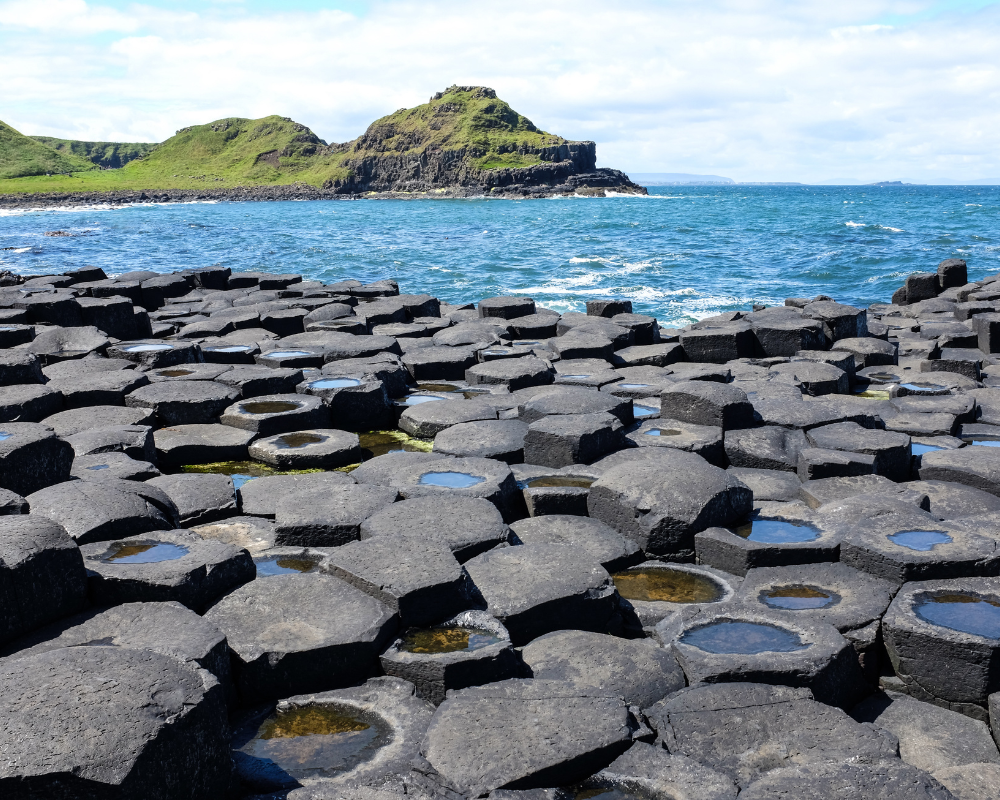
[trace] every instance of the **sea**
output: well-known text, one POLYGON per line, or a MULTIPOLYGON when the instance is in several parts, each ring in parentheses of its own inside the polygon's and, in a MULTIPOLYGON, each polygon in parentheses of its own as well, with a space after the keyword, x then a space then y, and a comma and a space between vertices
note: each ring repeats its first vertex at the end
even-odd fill
POLYGON ((896 186, 650 186, 649 196, 577 197, 526 200, 492 199, 339 200, 267 202, 206 202, 0 210, 0 268, 28 275, 56 274, 86 265, 100 266, 109 276, 138 269, 162 272, 220 264, 237 271, 296 273, 320 281, 396 279, 404 293, 428 293, 450 303, 474 302, 489 296, 512 294, 532 296, 538 305, 561 311, 583 311, 588 299, 631 299, 635 312, 653 315, 664 325, 679 325, 731 310, 749 310, 754 303, 779 304, 787 297, 831 296, 841 302, 862 306, 888 300, 910 272, 932 271, 945 258, 965 258, 972 281, 1000 271, 1000 186, 896 186))

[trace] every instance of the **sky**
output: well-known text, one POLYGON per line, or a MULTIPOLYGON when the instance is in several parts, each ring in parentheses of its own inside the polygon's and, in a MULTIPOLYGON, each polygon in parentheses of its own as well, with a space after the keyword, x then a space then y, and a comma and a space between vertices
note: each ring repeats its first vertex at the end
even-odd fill
POLYGON ((415 0, 155 0, 145 3, 74 0, 0 0, 0 118, 24 133, 103 141, 161 141, 183 127, 226 117, 288 116, 308 126, 327 141, 349 141, 381 115, 421 103, 451 84, 486 85, 545 131, 598 142, 598 164, 635 172, 712 173, 740 181, 863 182, 894 180, 923 183, 1000 180, 1000 0, 633 0, 627 3, 565 0, 484 2, 415 0))

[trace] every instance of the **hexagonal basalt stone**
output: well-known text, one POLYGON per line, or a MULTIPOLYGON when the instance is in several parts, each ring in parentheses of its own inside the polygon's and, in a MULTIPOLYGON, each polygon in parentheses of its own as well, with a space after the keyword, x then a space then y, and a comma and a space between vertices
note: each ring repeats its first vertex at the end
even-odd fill
POLYGON ((773 425, 729 431, 725 435, 725 450, 731 466, 797 472, 799 453, 809 446, 804 433, 800 430, 789 429, 773 425))
POLYGON ((497 507, 484 498, 433 495, 403 500, 390 505, 367 518, 360 526, 361 540, 378 537, 393 538, 404 535, 413 535, 429 541, 441 541, 449 547, 459 561, 463 562, 506 541, 507 528, 497 507))
POLYGON ((37 514, 0 516, 0 644, 55 620, 81 610, 86 604, 86 576, 79 550, 61 526, 37 514))
POLYGON ((75 458, 73 462, 72 477, 82 480, 99 480, 111 478, 122 480, 144 481, 161 476, 160 471, 148 462, 135 460, 122 453, 108 453, 82 456, 75 458))
POLYGON ((775 501, 782 502, 799 500, 801 484, 796 474, 777 470, 748 468, 731 466, 727 470, 751 489, 755 501, 775 501))
POLYGON ((108 347, 108 357, 112 359, 124 359, 146 368, 163 368, 182 364, 202 362, 199 345, 187 342, 167 342, 160 340, 141 340, 137 341, 122 342, 108 347))
POLYGON ((222 599, 206 612, 205 617, 225 633, 233 654, 234 677, 243 702, 250 704, 309 691, 319 691, 350 684, 365 674, 396 629, 397 618, 384 604, 335 577, 316 573, 277 575, 248 583, 222 599))
POLYGON ((557 468, 577 464, 588 464, 610 453, 625 448, 626 442, 621 423, 614 415, 602 413, 572 415, 571 414, 546 416, 530 424, 524 439, 524 459, 526 463, 557 468))
MULTIPOLYGON (((882 800, 966 800, 946 790, 936 778, 925 772, 895 759, 875 764, 857 764, 844 759, 838 763, 835 759, 825 763, 813 763, 773 770, 740 793, 741 800, 769 800, 780 797, 796 798, 800 800, 868 800, 873 797, 882 800)), ((971 794, 968 800, 977 800, 971 794)))
POLYGON ((553 514, 521 520, 511 524, 511 531, 519 544, 555 544, 568 545, 581 549, 599 561, 604 568, 612 572, 632 566, 643 559, 635 542, 627 539, 601 521, 587 517, 553 514))
POLYGON ((1000 562, 990 526, 982 528, 973 523, 964 524, 960 521, 938 521, 931 515, 915 509, 911 511, 885 514, 861 520, 845 532, 841 545, 841 561, 855 568, 900 584, 911 580, 929 580, 999 574, 1000 562))
POLYGON ((642 462, 625 463, 609 468, 591 487, 588 503, 590 515, 608 524, 624 536, 636 542, 645 553, 671 556, 678 560, 694 557, 694 534, 713 526, 729 524, 747 516, 751 510, 752 494, 748 488, 723 470, 709 464, 694 454, 674 450, 658 449, 655 469, 642 462))
POLYGON ((473 400, 456 402, 429 402, 407 407, 400 417, 399 428, 413 436, 424 438, 432 438, 454 425, 476 421, 497 419, 497 412, 494 407, 486 403, 473 400))
POLYGON ((320 486, 316 488, 303 488, 288 493, 277 501, 275 516, 275 544, 281 546, 337 547, 359 539, 359 527, 367 518, 395 502, 400 496, 395 488, 389 487, 345 484, 334 486, 320 486))
POLYGON ((433 447, 435 452, 462 458, 491 458, 509 464, 521 464, 524 460, 524 442, 529 426, 520 420, 484 420, 484 421, 461 423, 450 427, 436 435, 433 447))
POLYGON ((856 653, 848 641, 829 623, 797 616, 792 612, 773 610, 757 604, 731 603, 722 605, 691 605, 662 620, 656 627, 657 638, 671 648, 691 684, 699 682, 761 681, 773 684, 808 688, 820 702, 849 708, 866 692, 856 653))
POLYGON ((753 406, 748 402, 745 392, 735 386, 700 380, 689 380, 677 383, 664 390, 661 396, 660 407, 662 417, 698 425, 709 425, 729 429, 748 427, 753 424, 753 406))
POLYGON ((522 649, 522 657, 533 678, 564 681, 583 691, 602 690, 623 698, 628 704, 644 708, 685 686, 684 675, 670 651, 660 647, 652 640, 629 640, 594 632, 570 630, 549 633, 532 641, 522 649))
POLYGON ((26 495, 69 479, 73 458, 73 449, 66 441, 57 437, 49 427, 34 423, 0 423, 0 486, 19 495, 26 495))
POLYGON ((414 696, 413 684, 393 677, 378 677, 356 687, 291 697, 248 712, 238 719, 233 740, 235 768, 245 791, 286 794, 287 789, 298 787, 287 796, 299 798, 350 798, 354 800, 380 800, 400 795, 367 788, 367 784, 402 789, 401 776, 417 756, 421 740, 433 713, 433 706, 414 696))
POLYGON ((500 787, 522 789, 575 783, 610 763, 630 746, 633 722, 624 701, 602 691, 583 691, 559 681, 533 680, 510 680, 455 692, 444 702, 432 720, 420 749, 424 758, 444 781, 465 796, 478 797, 500 787))
POLYGON ((221 519, 234 515, 237 510, 236 495, 232 477, 222 474, 205 473, 201 474, 190 474, 168 475, 153 478, 146 483, 162 490, 177 508, 181 526, 188 527, 221 519))
POLYGON ((260 477, 246 482, 240 489, 243 513, 253 517, 257 516, 275 518, 278 504, 287 497, 295 493, 308 490, 333 489, 354 484, 352 477, 341 472, 326 472, 260 477))
POLYGON ((153 413, 146 409, 99 405, 80 409, 72 409, 56 413, 46 418, 42 423, 53 429, 57 435, 64 438, 96 428, 111 426, 122 426, 151 425, 154 419, 153 413))
POLYGON ((225 409, 219 420, 222 424, 254 432, 261 436, 268 436, 293 431, 326 427, 329 421, 327 408, 321 398, 302 394, 288 395, 266 395, 238 402, 225 409))
POLYGON ((518 677, 521 666, 512 646, 506 629, 490 615, 481 611, 466 611, 434 627, 408 629, 381 655, 380 660, 386 674, 411 681, 416 687, 417 695, 437 705, 445 701, 446 692, 518 677))
POLYGON ((131 602, 177 601, 199 613, 215 600, 254 578, 256 571, 249 553, 229 545, 177 530, 167 531, 84 545, 81 549, 88 572, 88 591, 92 601, 98 606, 108 606, 131 602))
MULTIPOLYGON (((896 673, 915 697, 947 705, 966 714, 974 710, 964 707, 969 704, 984 706, 989 696, 1000 688, 1000 580, 993 578, 963 578, 955 580, 922 581, 905 584, 896 596, 883 620, 883 633, 889 655, 896 673)), ((985 718, 981 711, 976 716, 985 718)))
POLYGON ((258 439, 249 446, 250 457, 281 469, 309 469, 316 468, 329 469, 358 463, 362 460, 359 439, 356 434, 334 429, 315 429, 291 432, 258 439))
POLYGON ((643 422, 626 430, 626 437, 633 446, 644 447, 668 447, 694 453, 717 466, 724 466, 726 461, 722 428, 704 425, 694 425, 676 420, 663 418, 643 422))
POLYGON ((626 626, 647 630, 659 623, 663 618, 690 604, 726 603, 734 598, 736 589, 740 586, 740 578, 706 566, 648 561, 611 575, 620 595, 626 626))
POLYGON ((45 386, 37 384, 18 384, 0 388, 0 422, 38 422, 62 410, 63 406, 62 395, 45 386))
POLYGON ((154 383, 135 390, 125 398, 125 404, 130 407, 146 408, 154 412, 161 425, 209 424, 217 421, 219 415, 240 396, 236 390, 211 381, 183 381, 179 380, 154 383))
POLYGON ((27 499, 33 512, 58 522, 78 544, 106 541, 118 537, 177 528, 177 508, 161 490, 143 483, 110 479, 102 481, 70 481, 52 486, 29 495, 27 499))
POLYGON ((6 688, 0 706, 0 746, 6 754, 0 772, 0 791, 11 800, 45 797, 107 797, 164 800, 180 797, 223 797, 229 791, 232 766, 229 751, 225 703, 220 683, 208 672, 159 653, 106 646, 65 647, 29 657, 0 661, 0 684, 6 688))
POLYGON ((1000 512, 1000 498, 986 492, 962 484, 944 481, 910 481, 906 484, 907 488, 927 495, 929 500, 928 511, 937 517, 945 519, 954 519, 995 513, 1000 512))
POLYGON ((511 391, 533 386, 547 385, 553 382, 553 373, 545 362, 533 356, 526 356, 519 358, 498 359, 469 367, 465 373, 465 380, 471 385, 504 385, 511 391))
POLYGON ((481 299, 478 305, 479 317, 486 318, 513 319, 535 314, 535 304, 533 298, 504 296, 481 299))
POLYGON ((613 584, 606 570, 590 555, 570 546, 554 544, 537 544, 498 549, 475 557, 466 563, 467 570, 487 606, 487 611, 505 625, 515 645, 520 645, 551 631, 565 629, 601 631, 607 627, 616 609, 617 597, 613 584))
POLYGON ((737 593, 737 600, 746 604, 758 603, 764 607, 792 612, 797 617, 821 620, 834 625, 854 646, 866 678, 873 683, 878 678, 880 641, 879 621, 887 608, 896 589, 896 584, 856 570, 843 564, 833 563, 750 569, 737 593))
MULTIPOLYGON (((886 759, 896 760, 897 745, 894 739, 855 721, 840 709, 815 701, 808 689, 740 682, 693 686, 666 698, 644 712, 671 753, 685 755, 728 776, 745 789, 763 774, 788 766, 848 762, 854 764, 878 764, 886 759)), ((797 800, 808 796, 794 793, 787 796, 797 800)))
POLYGON ((1000 497, 1000 448, 974 445, 956 450, 944 450, 927 453, 922 456, 919 476, 921 480, 937 480, 961 483, 1000 497))
POLYGON ((911 454, 910 449, 910 437, 905 434, 865 429, 855 423, 847 422, 814 428, 808 432, 807 437, 813 447, 847 451, 874 456, 874 472, 895 481, 904 481, 909 478, 911 454))
POLYGON ((219 424, 195 424, 174 426, 162 428, 152 434, 159 462, 165 467, 246 460, 248 456, 248 444, 256 437, 254 432, 219 424))
POLYGON ((580 387, 559 386, 540 390, 524 404, 519 413, 519 417, 523 422, 531 423, 551 415, 570 415, 603 413, 614 414, 624 425, 633 422, 632 401, 627 398, 620 398, 610 394, 580 387))
POLYGON ((429 541, 410 535, 390 537, 377 537, 351 543, 335 548, 324 560, 321 570, 338 577, 378 599, 398 614, 402 625, 417 626, 438 623, 469 607, 467 575, 446 545, 439 541, 429 541))

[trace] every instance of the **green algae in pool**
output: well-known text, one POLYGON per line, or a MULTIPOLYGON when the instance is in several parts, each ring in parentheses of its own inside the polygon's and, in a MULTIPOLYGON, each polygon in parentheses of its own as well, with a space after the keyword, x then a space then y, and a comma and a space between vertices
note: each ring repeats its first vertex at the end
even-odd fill
POLYGON ((120 564, 139 564, 164 562, 178 559, 190 552, 187 547, 170 543, 158 542, 150 542, 138 544, 120 544, 113 546, 112 550, 102 560, 106 562, 120 564))
POLYGON ((284 413, 296 410, 302 407, 300 403, 288 401, 248 401, 240 404, 240 409, 245 413, 255 415, 284 413))
POLYGON ((666 567, 655 567, 626 570, 613 575, 613 580, 620 595, 627 600, 651 602, 691 603, 711 603, 720 601, 724 595, 723 587, 717 582, 702 574, 666 567))
POLYGON ((449 626, 440 628, 422 629, 410 629, 402 636, 401 650, 416 654, 442 654, 466 651, 473 651, 500 642, 501 639, 492 633, 483 630, 458 626, 449 626))
POLYGON ((296 432, 281 435, 273 442, 278 449, 296 449, 304 447, 311 444, 317 444, 326 441, 329 437, 322 435, 306 432, 296 432))
POLYGON ((592 478, 577 476, 548 475, 530 479, 524 482, 525 488, 589 488, 595 482, 596 478, 592 478))
POLYGON ((915 611, 918 617, 929 623, 954 630, 993 639, 1000 639, 1000 600, 963 593, 947 593, 943 594, 923 596, 915 605, 915 611))
POLYGON ((316 468, 293 470, 283 470, 255 461, 230 461, 228 462, 216 462, 197 465, 185 465, 180 468, 181 473, 212 474, 224 474, 229 476, 233 479, 234 489, 239 490, 247 481, 257 477, 267 477, 277 475, 293 475, 323 472, 324 470, 316 468))
POLYGON ((801 543, 814 541, 819 538, 820 530, 815 526, 805 522, 762 518, 755 518, 751 522, 738 526, 735 530, 736 534, 750 541, 773 544, 796 543, 801 543))
POLYGON ((422 485, 458 489, 469 488, 484 482, 486 478, 466 473, 451 471, 442 471, 440 472, 429 472, 420 476, 418 483, 422 485))
POLYGON ((433 447, 433 441, 414 438, 399 430, 383 430, 379 431, 371 431, 359 434, 359 439, 363 459, 367 460, 393 452, 431 452, 433 447))
POLYGON ((720 620, 687 631, 679 638, 680 642, 714 654, 740 654, 745 655, 769 652, 792 652, 808 648, 796 633, 771 624, 724 620, 720 620))
POLYGON ((769 607, 786 610, 803 610, 824 608, 839 602, 840 598, 837 594, 831 591, 803 585, 795 585, 763 590, 760 594, 759 600, 769 607))
POLYGON ((677 429, 666 429, 654 428, 645 432, 644 435, 660 437, 667 437, 680 436, 683 432, 677 429))
POLYGON ((886 537, 893 543, 911 550, 926 552, 932 550, 936 545, 953 542, 952 536, 942 531, 909 530, 890 534, 886 537))
POLYGON ((313 704, 274 711, 253 731, 241 730, 244 743, 236 748, 245 757, 238 760, 238 769, 253 773, 254 778, 269 783, 275 787, 297 786, 298 780, 309 777, 331 777, 354 768, 374 757, 378 749, 392 739, 388 725, 375 718, 363 717, 357 710, 341 707, 313 704), (249 732, 253 737, 246 740, 249 732))
POLYGON ((265 577, 283 574, 306 573, 315 571, 318 567, 318 560, 302 556, 271 556, 255 560, 256 572, 259 577, 265 577))

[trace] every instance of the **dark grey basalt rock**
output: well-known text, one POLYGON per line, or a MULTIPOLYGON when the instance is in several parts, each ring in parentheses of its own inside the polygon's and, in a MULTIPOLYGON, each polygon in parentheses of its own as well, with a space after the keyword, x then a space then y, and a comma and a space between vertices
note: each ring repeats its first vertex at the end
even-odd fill
POLYGON ((341 472, 327 472, 325 473, 310 473, 295 475, 281 475, 256 478, 245 483, 240 490, 242 512, 249 516, 274 518, 279 503, 290 495, 298 492, 337 488, 354 484, 352 477, 341 472))
POLYGON ((496 788, 524 789, 576 783, 614 760, 630 746, 634 723, 623 700, 601 691, 581 691, 560 681, 532 680, 511 680, 454 692, 439 708, 428 728, 419 752, 446 783, 466 796, 478 797, 496 788), (528 727, 524 723, 527 718, 533 722, 528 727))
POLYGON ((78 612, 86 605, 86 575, 79 549, 60 525, 36 514, 0 515, 0 644, 59 618, 78 612))
POLYGON ((223 797, 230 790, 232 765, 229 753, 228 730, 222 687, 210 673, 153 651, 101 646, 77 646, 0 662, 0 683, 6 688, 0 708, 4 763, 0 770, 0 788, 6 798, 73 797, 108 797, 165 800, 180 797, 223 797))
POLYGON ((528 356, 520 358, 499 359, 475 365, 465 371, 465 380, 471 385, 502 385, 513 391, 532 386, 546 385, 553 382, 553 374, 545 362, 533 356, 528 356))
POLYGON ((524 438, 524 459, 526 463, 556 468, 577 464, 588 464, 627 445, 620 420, 611 414, 601 412, 587 414, 568 414, 545 416, 531 423, 524 438))
POLYGON ((518 416, 523 422, 531 423, 551 415, 573 415, 606 413, 614 415, 624 424, 630 424, 633 420, 631 400, 580 387, 560 386, 540 390, 522 406, 518 416))
POLYGON ((200 350, 197 344, 177 341, 166 342, 162 340, 151 339, 147 340, 128 341, 110 345, 107 351, 108 358, 128 360, 141 367, 149 369, 162 368, 183 364, 202 362, 200 350))
POLYGON ((133 481, 109 480, 100 481, 70 481, 54 485, 27 496, 32 512, 49 518, 61 525, 78 544, 107 541, 113 538, 174 529, 178 526, 177 509, 167 495, 155 487, 133 481))
POLYGON ((276 545, 283 546, 336 547, 358 539, 360 525, 369 517, 395 502, 400 496, 395 488, 347 483, 335 486, 321 485, 314 488, 301 488, 287 492, 277 502, 275 509, 275 524, 276 545))
POLYGON ((678 797, 688 800, 731 800, 737 796, 738 788, 728 777, 707 767, 684 755, 668 753, 663 747, 636 741, 632 747, 610 765, 584 782, 583 787, 592 790, 597 789, 633 793, 656 800, 671 800, 678 797))
POLYGON ((0 387, 0 423, 19 422, 38 422, 62 410, 63 406, 63 399, 61 394, 45 386, 37 384, 18 384, 0 387))
POLYGON ((145 374, 130 370, 117 370, 92 373, 53 380, 48 383, 47 388, 62 395, 65 409, 84 408, 97 405, 125 405, 125 396, 151 383, 145 374))
POLYGON ((465 611, 441 623, 438 628, 457 627, 486 634, 495 640, 458 649, 440 648, 441 652, 435 652, 433 647, 418 648, 407 645, 404 639, 398 637, 380 657, 382 668, 387 674, 412 682, 416 687, 416 695, 438 706, 444 701, 447 692, 519 677, 522 666, 511 644, 509 635, 503 625, 483 611, 465 611))
POLYGON ((723 441, 723 430, 719 427, 703 425, 695 425, 672 419, 661 418, 647 421, 627 429, 626 437, 633 446, 644 447, 669 447, 697 454, 713 465, 723 467, 727 461, 723 441))
POLYGON ((771 609, 759 604, 733 602, 728 604, 692 604, 663 619, 656 627, 656 637, 673 652, 691 685, 698 683, 755 682, 808 688, 819 702, 847 708, 855 704, 867 691, 854 649, 833 625, 821 620, 805 618, 792 612, 771 609), (717 631, 713 637, 705 631, 717 631))
POLYGON ((360 463, 362 458, 358 435, 335 429, 314 429, 293 432, 257 439, 249 446, 249 454, 252 458, 282 469, 330 469, 360 463))
POLYGON ((882 800, 964 800, 953 795, 929 774, 896 760, 870 764, 862 764, 832 759, 828 762, 813 763, 773 770, 741 792, 740 797, 746 800, 769 800, 780 797, 796 798, 796 800, 868 800, 873 797, 882 800))
POLYGON ((52 415, 43 420, 43 424, 52 428, 58 436, 65 438, 96 427, 119 426, 152 425, 153 415, 148 409, 132 408, 117 406, 95 405, 86 408, 66 410, 52 415))
POLYGON ((42 365, 37 355, 31 352, 5 350, 0 352, 0 385, 4 386, 18 384, 44 383, 46 379, 42 372, 42 365))
POLYGON ((802 481, 819 480, 842 477, 853 477, 875 473, 875 457, 868 455, 837 450, 809 447, 799 451, 797 473, 802 481))
MULTIPOLYGON (((926 610, 925 603, 934 599, 955 600, 984 599, 990 603, 998 602, 998 580, 988 578, 963 578, 956 580, 939 580, 908 583, 897 594, 883 619, 883 633, 887 649, 897 676, 902 680, 908 692, 918 698, 943 705, 981 719, 986 719, 982 708, 990 695, 1000 687, 1000 642, 991 635, 979 635, 932 622, 922 615, 926 610)), ((989 627, 975 627, 974 606, 972 612, 954 619, 961 625, 969 625, 985 634, 991 634, 989 627)))
POLYGON ((755 501, 791 501, 799 499, 801 483, 795 473, 769 469, 730 466, 727 471, 750 488, 755 501))
POLYGON ((955 519, 996 513, 1000 512, 1000 498, 992 494, 958 483, 933 480, 929 481, 919 480, 906 483, 908 489, 926 494, 929 500, 928 511, 937 517, 945 519, 955 519))
POLYGON ((623 698, 627 704, 645 708, 685 686, 684 675, 671 652, 646 639, 629 640, 594 632, 565 630, 547 634, 532 641, 522 649, 522 657, 532 678, 566 682, 581 692, 601 691, 623 698))
POLYGON ((846 422, 811 429, 807 435, 809 442, 816 448, 847 451, 853 453, 866 454, 874 457, 874 472, 896 482, 909 479, 911 454, 910 437, 904 434, 865 429, 855 423, 846 422))
POLYGON ((423 403, 407 408, 399 418, 399 428, 413 436, 423 438, 433 438, 443 431, 454 425, 476 421, 497 419, 496 409, 487 403, 472 401, 433 402, 423 403))
POLYGON ((83 545, 81 550, 88 573, 88 593, 95 606, 109 606, 132 602, 155 602, 176 601, 200 613, 215 600, 254 578, 256 571, 249 553, 222 542, 205 539, 182 530, 166 531, 83 545), (159 561, 129 563, 129 558, 156 558, 157 546, 170 551, 159 561))
POLYGON ((979 446, 970 446, 956 450, 944 450, 926 453, 921 458, 919 476, 922 481, 936 480, 960 483, 1000 497, 1000 448, 979 446))
POLYGON ((111 425, 111 426, 88 429, 78 433, 64 437, 71 446, 75 456, 81 456, 109 453, 123 453, 133 459, 155 463, 157 458, 152 428, 144 425, 111 425))
POLYGON ((384 604, 337 578, 317 573, 279 575, 252 581, 222 599, 206 612, 205 618, 220 628, 226 636, 233 655, 234 678, 243 703, 251 704, 310 691, 321 691, 350 684, 364 676, 396 629, 398 619, 384 604))
POLYGON ((700 380, 689 380, 676 383, 663 391, 660 401, 660 410, 663 417, 699 425, 719 426, 725 430, 748 427, 753 424, 753 407, 747 400, 745 392, 735 386, 700 380))
POLYGON ((723 470, 709 464, 694 454, 674 450, 658 449, 654 468, 643 462, 624 463, 610 468, 591 487, 588 503, 590 515, 606 523, 626 537, 636 542, 645 553, 671 557, 674 561, 694 558, 694 534, 713 526, 729 524, 745 517, 751 511, 752 495, 748 488, 723 470))
POLYGON ((40 424, 23 422, 0 424, 0 486, 19 495, 26 495, 69 479, 73 458, 73 449, 68 443, 55 435, 50 427, 40 424))
POLYGON ((507 528, 496 506, 483 498, 433 495, 403 500, 390 505, 367 518, 360 526, 361 539, 384 537, 393 539, 399 536, 412 535, 430 541, 435 540, 445 543, 461 563, 496 546, 507 540, 507 528))
POLYGON ((784 471, 793 473, 797 472, 800 452, 809 446, 806 437, 801 430, 789 429, 773 425, 760 427, 726 431, 724 444, 729 463, 735 467, 784 471))
POLYGON ((534 544, 493 550, 471 559, 465 566, 486 605, 486 610, 506 627, 515 645, 520 645, 551 631, 569 629, 600 631, 607 628, 616 609, 617 594, 609 575, 599 562, 587 553, 566 545, 550 544, 534 544))
POLYGON ((254 557, 274 548, 275 533, 273 521, 258 517, 236 516, 217 522, 190 528, 189 532, 207 539, 216 540, 246 550, 254 557))
POLYGON ((405 626, 419 626, 438 623, 469 607, 467 581, 468 577, 448 547, 441 541, 429 541, 408 534, 392 537, 375 537, 338 546, 327 556, 322 565, 323 571, 336 576, 378 599, 399 615, 400 623, 405 626))
POLYGON ((261 436, 267 436, 299 430, 328 427, 329 413, 321 398, 297 393, 282 395, 266 395, 235 403, 224 410, 218 420, 223 424, 253 432, 261 436))
POLYGON ((986 723, 947 709, 894 693, 879 693, 867 699, 850 711, 852 717, 861 722, 871 723, 893 734, 899 741, 901 759, 912 766, 934 774, 943 769, 970 764, 1000 764, 1000 755, 986 723))
MULTIPOLYGON (((728 776, 744 790, 764 774, 780 768, 842 762, 866 765, 879 765, 887 759, 897 763, 897 743, 893 737, 856 722, 840 709, 815 701, 808 689, 752 683, 723 683, 690 687, 669 696, 643 712, 671 753, 685 755, 728 776)), ((798 800, 802 795, 790 794, 798 800)))
POLYGON ((215 379, 220 383, 238 390, 242 398, 246 399, 263 395, 294 393, 297 385, 303 381, 302 369, 240 365, 222 373, 215 379))
POLYGON ((580 549, 599 561, 608 572, 615 572, 638 563, 643 559, 638 546, 599 520, 580 516, 554 514, 525 519, 512 523, 511 532, 519 544, 552 544, 569 545, 580 549))
POLYGON ((256 434, 252 431, 247 431, 227 425, 215 424, 193 424, 166 427, 156 430, 152 436, 159 462, 166 467, 247 460, 248 455, 248 446, 256 434))
POLYGON ((81 456, 74 459, 71 473, 71 477, 83 480, 99 480, 111 478, 122 480, 145 481, 160 476, 160 471, 148 462, 135 460, 122 453, 107 453, 101 454, 81 456))
POLYGON ((161 425, 211 424, 216 421, 221 413, 239 396, 236 390, 211 381, 178 380, 155 383, 137 389, 125 398, 125 404, 130 407, 141 407, 153 411, 161 425))
POLYGON ((182 526, 188 527, 221 519, 235 514, 237 510, 236 496, 232 479, 229 475, 209 473, 205 474, 189 474, 167 475, 150 479, 146 484, 161 489, 177 507, 179 520, 182 526))
POLYGON ((434 452, 461 458, 491 458, 509 464, 521 464, 524 460, 524 441, 528 431, 528 424, 511 418, 510 420, 489 420, 461 423, 452 426, 437 434, 434 441, 434 452))

